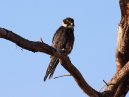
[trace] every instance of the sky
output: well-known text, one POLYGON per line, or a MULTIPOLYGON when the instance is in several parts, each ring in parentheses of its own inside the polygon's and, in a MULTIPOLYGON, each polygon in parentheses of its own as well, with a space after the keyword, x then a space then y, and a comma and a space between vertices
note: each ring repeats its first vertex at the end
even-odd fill
MULTIPOLYGON (((72 52, 69 56, 72 62, 78 69, 82 74, 86 81, 95 89, 99 91, 102 86, 105 85, 103 81, 104 80, 108 82, 114 74, 116 70, 115 59, 116 41, 117 31, 117 27, 119 23, 120 19, 120 11, 119 4, 118 0, 100 0, 96 1, 88 0, 64 0, 66 1, 60 0, 1 0, 0 7, 0 26, 8 29, 23 37, 32 41, 40 41, 40 38, 42 38, 44 42, 50 45, 52 40, 53 35, 58 28, 61 24, 63 19, 67 17, 72 17, 75 21, 75 42, 74 47, 72 52)), ((66 77, 55 79, 51 79, 44 82, 43 79, 48 65, 50 61, 50 56, 46 54, 42 53, 34 53, 21 48, 17 46, 13 43, 4 39, 0 39, 0 97, 67 97, 71 96, 76 97, 88 97, 83 92, 78 86, 72 77, 66 77)), ((59 65, 54 73, 54 77, 66 74, 70 74, 60 65, 59 65)))

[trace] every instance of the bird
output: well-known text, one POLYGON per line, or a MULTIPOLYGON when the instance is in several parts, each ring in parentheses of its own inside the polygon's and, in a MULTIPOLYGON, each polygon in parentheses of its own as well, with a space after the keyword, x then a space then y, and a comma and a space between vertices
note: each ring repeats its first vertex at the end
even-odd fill
MULTIPOLYGON (((74 19, 70 17, 66 17, 68 18, 63 19, 63 21, 61 25, 57 30, 54 35, 52 41, 52 47, 56 49, 57 51, 61 51, 64 52, 62 53, 66 55, 70 54, 73 48, 75 38, 74 35, 74 25, 75 27, 74 23, 74 19)), ((59 63, 59 58, 57 58, 54 56, 49 57, 51 58, 49 65, 46 71, 46 73, 44 77, 44 80, 45 82, 48 77, 50 79, 53 75, 56 68, 59 63)))

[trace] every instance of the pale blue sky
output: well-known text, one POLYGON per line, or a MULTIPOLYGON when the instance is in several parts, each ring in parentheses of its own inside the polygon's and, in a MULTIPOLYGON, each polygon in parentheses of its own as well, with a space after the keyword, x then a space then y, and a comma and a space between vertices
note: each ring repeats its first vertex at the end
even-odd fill
MULTIPOLYGON (((119 4, 118 0, 100 0, 96 1, 88 0, 64 0, 66 1, 60 0, 1 0, 0 5, 0 27, 4 27, 11 30, 20 35, 30 40, 39 41, 41 36, 44 39, 42 40, 50 45, 53 35, 58 27, 60 26, 63 19, 67 17, 73 17, 75 21, 75 43, 74 48, 70 56, 73 64, 80 70, 87 82, 97 90, 99 90, 104 84, 102 80, 108 81, 114 73, 116 68, 115 65, 116 36, 117 28, 120 19, 120 15, 119 4)), ((1 57, 0 66, 0 97, 70 97, 68 96, 75 97, 86 97, 85 95, 75 82, 72 77, 68 77, 60 78, 55 80, 53 79, 43 82, 43 78, 48 65, 50 60, 48 55, 40 53, 33 53, 29 51, 25 50, 22 51, 20 47, 17 47, 14 43, 1 39, 0 40, 0 59, 1 57)), ((54 77, 59 75, 68 74, 68 73, 60 64, 55 72, 54 77)))

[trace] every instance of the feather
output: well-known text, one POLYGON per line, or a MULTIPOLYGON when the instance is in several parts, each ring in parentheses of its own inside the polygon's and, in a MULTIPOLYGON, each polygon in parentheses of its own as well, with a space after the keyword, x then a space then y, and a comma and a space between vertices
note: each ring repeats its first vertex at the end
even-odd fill
POLYGON ((59 59, 54 57, 52 57, 49 65, 46 71, 45 78, 44 76, 44 80, 45 82, 47 78, 49 75, 49 80, 53 75, 55 70, 59 62, 59 59))

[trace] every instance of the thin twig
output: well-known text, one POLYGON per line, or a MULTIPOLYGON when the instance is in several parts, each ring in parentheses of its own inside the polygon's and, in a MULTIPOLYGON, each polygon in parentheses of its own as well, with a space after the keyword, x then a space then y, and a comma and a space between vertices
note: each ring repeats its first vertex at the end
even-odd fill
POLYGON ((70 74, 64 74, 66 75, 63 75, 59 76, 53 78, 55 79, 62 77, 71 76, 73 75, 70 74))
POLYGON ((42 38, 41 36, 40 40, 43 44, 44 43, 42 38))
POLYGON ((109 86, 107 82, 104 80, 102 81, 107 85, 105 86, 109 86))

